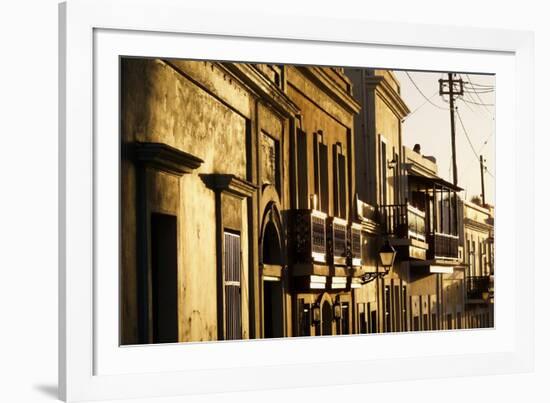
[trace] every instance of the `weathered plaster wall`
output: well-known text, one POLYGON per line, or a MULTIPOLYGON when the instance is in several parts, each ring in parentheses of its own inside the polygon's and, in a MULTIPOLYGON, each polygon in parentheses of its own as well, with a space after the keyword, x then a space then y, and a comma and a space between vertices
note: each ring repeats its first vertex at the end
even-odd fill
MULTIPOLYGON (((352 130, 353 120, 353 115, 343 109, 321 92, 297 70, 293 68, 289 70, 288 79, 288 94, 291 99, 299 108, 302 114, 301 129, 307 133, 307 150, 314 150, 313 133, 322 130, 324 143, 328 146, 328 179, 329 215, 335 215, 334 209, 333 170, 333 163, 332 146, 338 142, 342 143, 342 151, 348 161, 353 150, 348 142, 347 133, 352 130)), ((308 172, 308 194, 315 194, 315 172, 311 168, 308 172)), ((314 157, 313 152, 309 152, 307 156, 309 168, 314 166, 314 157)), ((350 209, 348 205, 347 212, 349 218, 350 209)), ((347 172, 348 178, 350 173, 348 168, 347 172)), ((348 197, 350 191, 348 187, 348 197)))
MULTIPOLYGON (((400 120, 381 97, 376 96, 375 101, 376 134, 381 136, 386 143, 386 154, 385 158, 386 164, 393 159, 393 153, 400 154, 400 120)), ((389 169, 386 165, 387 179, 387 204, 400 204, 396 198, 397 189, 394 188, 395 178, 398 173, 398 169, 389 169)), ((380 140, 377 143, 378 150, 377 155, 381 155, 381 151, 380 140)), ((379 190, 383 184, 379 182, 379 190)))
MULTIPOLYGON (((432 318, 431 316, 434 312, 440 317, 440 312, 437 311, 438 304, 442 304, 438 299, 438 287, 437 274, 429 274, 414 278, 416 279, 409 284, 409 293, 411 301, 411 316, 413 317, 418 316, 421 324, 423 320, 423 315, 429 315, 427 320, 431 323, 432 318)), ((419 268, 412 267, 410 271, 418 270, 419 268)), ((414 324, 414 319, 411 325, 412 327, 414 324)))
MULTIPOLYGON (((215 203, 214 192, 206 187, 200 175, 204 173, 216 173, 233 174, 245 180, 247 174, 246 151, 247 121, 242 112, 249 113, 252 102, 243 89, 216 65, 204 62, 177 62, 174 66, 160 60, 122 59, 122 137, 125 142, 155 142, 164 143, 202 159, 204 163, 194 172, 177 179, 181 192, 178 199, 179 246, 178 265, 179 291, 179 341, 213 340, 217 338, 215 203), (189 78, 202 80, 200 87, 189 78)), ((122 279, 125 283, 123 299, 123 339, 129 342, 135 341, 137 332, 134 325, 137 321, 135 290, 136 247, 135 242, 135 179, 134 167, 127 161, 122 162, 122 179, 126 188, 122 202, 123 215, 122 232, 122 279)), ((151 191, 156 204, 160 205, 170 198, 164 187, 162 192, 151 191)), ((244 202, 243 257, 247 257, 248 247, 246 232, 246 207, 244 202)), ((247 328, 248 313, 243 311, 243 326, 247 328)), ((243 258, 246 274, 249 259, 243 258)))
POLYGON ((120 196, 121 222, 120 251, 121 249, 121 270, 120 277, 121 285, 120 289, 121 293, 121 321, 120 328, 121 338, 120 342, 123 344, 134 344, 138 342, 137 290, 137 283, 136 266, 137 268, 136 243, 135 228, 137 227, 135 198, 136 196, 136 173, 135 166, 127 160, 121 159, 121 183, 125 184, 126 190, 121 192, 120 196))
POLYGON ((179 312, 180 341, 189 341, 213 340, 217 339, 217 301, 216 297, 217 277, 216 254, 216 228, 215 219, 216 209, 214 192, 206 187, 198 175, 192 174, 182 176, 180 207, 181 217, 180 224, 181 276, 179 312))
POLYGON ((455 270, 455 272, 451 274, 443 274, 442 277, 443 299, 443 314, 446 315, 452 314, 452 328, 463 328, 465 324, 465 310, 464 302, 465 298, 464 279, 464 270, 455 270))

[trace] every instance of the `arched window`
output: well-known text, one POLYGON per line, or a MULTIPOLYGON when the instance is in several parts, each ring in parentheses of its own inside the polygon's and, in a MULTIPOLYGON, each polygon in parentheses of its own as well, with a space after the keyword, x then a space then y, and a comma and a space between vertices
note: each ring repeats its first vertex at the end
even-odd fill
POLYGON ((282 264, 282 255, 279 237, 277 230, 273 222, 268 222, 264 230, 262 246, 262 259, 264 264, 278 265, 282 264))

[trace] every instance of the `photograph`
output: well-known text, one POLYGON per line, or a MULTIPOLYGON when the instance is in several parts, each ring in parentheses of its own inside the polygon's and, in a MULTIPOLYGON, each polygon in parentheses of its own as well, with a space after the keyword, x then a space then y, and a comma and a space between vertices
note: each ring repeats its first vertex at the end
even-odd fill
POLYGON ((120 90, 119 251, 120 345, 204 342, 322 336, 376 337, 384 333, 462 331, 494 327, 495 169, 495 74, 466 71, 414 71, 403 66, 353 67, 257 63, 220 60, 193 60, 123 56, 119 58, 120 90))
POLYGON ((96 402, 175 403, 327 403, 367 401, 421 403, 546 402, 550 375, 550 307, 547 247, 550 225, 547 191, 550 141, 546 119, 550 89, 550 25, 544 3, 528 0, 515 7, 496 1, 464 0, 451 9, 434 0, 377 3, 346 0, 335 2, 180 0, 27 0, 3 3, 2 116, 2 193, 0 213, 3 324, 0 403, 96 402))

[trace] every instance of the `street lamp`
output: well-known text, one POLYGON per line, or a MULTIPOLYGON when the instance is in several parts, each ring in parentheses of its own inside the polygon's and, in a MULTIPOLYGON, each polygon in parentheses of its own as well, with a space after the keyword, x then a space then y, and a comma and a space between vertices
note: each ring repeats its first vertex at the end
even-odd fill
POLYGON ((488 303, 490 298, 490 294, 489 291, 483 291, 482 294, 482 299, 486 302, 488 303))
POLYGON ((381 266, 384 268, 384 272, 367 273, 363 276, 362 280, 362 284, 365 284, 379 277, 383 277, 387 274, 394 263, 397 252, 390 243, 388 238, 384 244, 379 251, 379 258, 381 266))
POLYGON ((341 302, 340 304, 339 302, 334 305, 334 312, 333 314, 335 319, 340 319, 342 315, 342 311, 341 302))
POLYGON ((317 303, 313 308, 312 310, 312 314, 313 318, 312 319, 314 323, 319 323, 321 319, 321 312, 320 307, 317 303))
POLYGON ((382 247, 379 252, 379 256, 381 264, 384 268, 386 273, 388 272, 390 267, 393 266, 394 261, 396 256, 396 252, 395 250, 390 243, 388 239, 387 238, 385 243, 382 247))

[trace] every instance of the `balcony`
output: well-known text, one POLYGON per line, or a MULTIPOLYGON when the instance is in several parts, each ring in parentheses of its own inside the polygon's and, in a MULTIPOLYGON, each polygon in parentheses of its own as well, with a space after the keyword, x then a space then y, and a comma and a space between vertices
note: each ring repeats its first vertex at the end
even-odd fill
POLYGON ((459 245, 459 237, 455 235, 440 233, 435 233, 428 235, 428 241, 430 253, 430 258, 437 260, 457 260, 459 256, 458 243, 459 245))
POLYGON ((352 223, 351 230, 351 249, 352 267, 360 267, 362 264, 362 243, 361 226, 356 223, 352 223))
POLYGON ((298 263, 314 263, 327 264, 326 254, 327 250, 326 227, 327 215, 317 210, 293 210, 293 232, 294 254, 294 260, 298 263))
POLYGON ((492 296, 492 284, 490 276, 471 276, 466 278, 466 286, 467 298, 470 300, 489 300, 492 296))
POLYGON ((340 266, 345 266, 347 263, 347 246, 348 230, 347 221, 336 217, 330 219, 329 249, 329 253, 332 258, 332 264, 340 266))
POLYGON ((383 233, 399 238, 406 239, 415 239, 424 242, 426 241, 426 218, 424 212, 407 203, 398 205, 384 205, 379 207, 379 217, 383 233))

